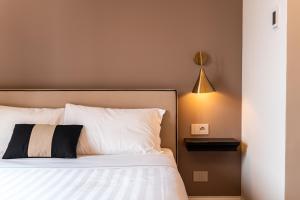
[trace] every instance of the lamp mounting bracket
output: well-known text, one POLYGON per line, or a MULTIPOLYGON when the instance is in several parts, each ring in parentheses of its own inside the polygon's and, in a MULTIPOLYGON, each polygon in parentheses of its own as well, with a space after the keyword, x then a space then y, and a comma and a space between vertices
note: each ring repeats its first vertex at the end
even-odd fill
POLYGON ((198 52, 197 52, 194 57, 194 60, 195 64, 202 66, 206 65, 208 61, 208 56, 209 58, 208 54, 202 51, 198 52))

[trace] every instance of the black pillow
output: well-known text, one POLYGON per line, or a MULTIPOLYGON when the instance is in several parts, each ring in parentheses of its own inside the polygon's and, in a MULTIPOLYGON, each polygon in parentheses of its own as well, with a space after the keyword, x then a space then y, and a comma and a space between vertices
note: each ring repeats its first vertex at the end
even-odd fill
POLYGON ((81 125, 57 125, 35 124, 16 124, 14 128, 13 134, 5 153, 2 159, 28 158, 36 158, 40 157, 45 158, 77 158, 76 150, 81 130, 83 126, 81 125))

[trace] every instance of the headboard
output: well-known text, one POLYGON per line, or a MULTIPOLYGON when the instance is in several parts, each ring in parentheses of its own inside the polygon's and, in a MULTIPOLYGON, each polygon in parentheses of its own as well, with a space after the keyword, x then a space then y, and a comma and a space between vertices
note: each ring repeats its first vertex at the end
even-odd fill
POLYGON ((0 105, 16 106, 21 107, 49 107, 47 108, 63 107, 67 103, 79 104, 83 105, 104 107, 121 108, 163 108, 167 111, 162 122, 161 137, 162 143, 162 147, 170 148, 172 150, 175 157, 177 160, 177 94, 176 90, 0 90, 0 105))

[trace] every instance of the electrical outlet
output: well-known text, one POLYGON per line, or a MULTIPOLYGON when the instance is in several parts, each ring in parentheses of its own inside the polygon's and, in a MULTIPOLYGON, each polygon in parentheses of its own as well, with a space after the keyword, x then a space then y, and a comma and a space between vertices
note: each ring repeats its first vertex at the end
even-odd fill
POLYGON ((193 181, 196 182, 208 182, 208 171, 193 171, 193 181))
POLYGON ((191 124, 191 134, 194 135, 208 135, 209 133, 209 124, 191 124))

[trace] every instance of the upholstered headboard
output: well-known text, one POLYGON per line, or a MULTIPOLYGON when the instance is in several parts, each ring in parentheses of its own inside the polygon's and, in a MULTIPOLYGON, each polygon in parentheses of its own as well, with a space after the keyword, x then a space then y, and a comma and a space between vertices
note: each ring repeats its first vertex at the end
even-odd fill
POLYGON ((176 159, 177 157, 177 95, 176 90, 0 90, 0 105, 16 106, 23 107, 49 107, 47 108, 63 107, 67 103, 81 104, 83 105, 104 107, 121 108, 162 108, 167 110, 162 123, 161 137, 162 141, 162 147, 171 148, 176 159))

